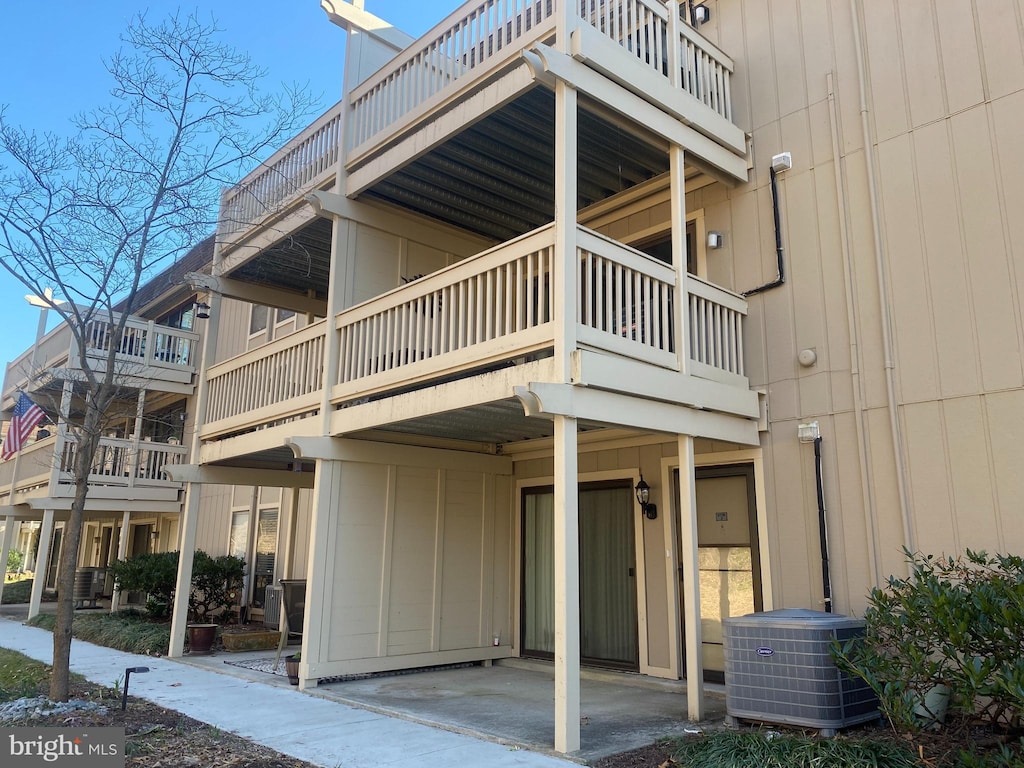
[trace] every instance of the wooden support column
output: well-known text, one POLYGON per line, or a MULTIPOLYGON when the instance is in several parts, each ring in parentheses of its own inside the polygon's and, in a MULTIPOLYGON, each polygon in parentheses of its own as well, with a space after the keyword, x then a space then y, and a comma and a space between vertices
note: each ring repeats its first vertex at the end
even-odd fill
POLYGON ((7 515, 5 519, 3 539, 0 545, 0 602, 2 602, 2 598, 4 587, 6 580, 6 567, 8 555, 12 547, 16 523, 13 515, 7 515))
POLYGON ((314 483, 312 517, 310 523, 310 548, 306 577, 306 596, 299 676, 299 688, 304 689, 316 686, 316 670, 326 651, 326 639, 330 630, 330 624, 324 621, 331 616, 328 600, 328 585, 334 585, 334 570, 332 565, 336 554, 332 518, 336 515, 335 508, 341 504, 341 485, 343 462, 318 458, 316 462, 316 475, 314 483))
POLYGON ((704 719, 704 692, 697 527, 695 483, 694 440, 688 435, 678 435, 680 497, 679 502, 680 518, 678 522, 682 547, 680 554, 682 572, 683 606, 683 619, 685 646, 688 716, 693 722, 704 719))
POLYGON ((190 592, 201 491, 202 486, 195 483, 188 483, 186 489, 186 497, 181 525, 179 560, 172 614, 170 644, 168 656, 172 658, 180 658, 184 651, 184 643, 188 617, 188 596, 190 592))
MULTIPOLYGON (((186 493, 179 534, 179 557, 171 626, 171 634, 168 656, 174 658, 183 656, 188 615, 188 597, 191 587, 191 580, 202 488, 201 484, 190 482, 186 484, 186 493)), ((209 393, 207 367, 215 361, 223 300, 220 293, 211 292, 209 299, 210 309, 203 335, 202 353, 198 366, 200 373, 194 408, 193 429, 189 457, 198 463, 201 444, 200 434, 205 418, 209 393)), ((215 239, 212 261, 212 275, 219 276, 221 260, 220 240, 215 239)))
MULTIPOLYGON (((131 515, 129 511, 124 511, 122 519, 122 523, 118 537, 117 554, 117 560, 126 560, 129 541, 129 535, 130 519, 131 515)), ((121 593, 115 584, 111 599, 111 613, 115 613, 119 610, 121 593)))
POLYGON ((52 543, 54 510, 46 509, 43 513, 43 517, 39 541, 37 561, 36 561, 29 607, 28 618, 32 618, 39 614, 43 589, 49 564, 49 556, 52 543))
POLYGON ((681 373, 687 373, 690 358, 689 341, 689 312, 687 276, 685 176, 684 150, 676 144, 671 144, 669 149, 670 173, 671 225, 672 259, 676 274, 676 286, 674 305, 678 308, 673 319, 676 344, 677 363, 681 373))
POLYGON ((554 575, 555 589, 554 606, 555 632, 554 645, 555 667, 555 751, 562 753, 574 752, 580 748, 580 626, 577 426, 574 417, 554 416, 554 575))

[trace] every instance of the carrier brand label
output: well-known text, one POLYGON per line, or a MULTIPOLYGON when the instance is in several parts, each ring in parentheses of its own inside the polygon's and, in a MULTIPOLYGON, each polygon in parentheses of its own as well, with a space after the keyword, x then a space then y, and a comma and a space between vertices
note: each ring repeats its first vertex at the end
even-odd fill
POLYGON ((772 648, 764 646, 756 648, 756 653, 760 656, 766 657, 774 655, 775 652, 772 648))

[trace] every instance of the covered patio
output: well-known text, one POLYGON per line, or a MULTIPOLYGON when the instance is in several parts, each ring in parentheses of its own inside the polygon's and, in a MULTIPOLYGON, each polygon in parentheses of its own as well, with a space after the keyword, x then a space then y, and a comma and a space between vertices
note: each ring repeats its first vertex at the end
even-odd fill
MULTIPOLYGON (((513 746, 543 752, 554 752, 554 666, 547 662, 506 658, 489 666, 473 664, 381 674, 321 684, 307 693, 388 715, 513 746)), ((686 683, 598 669, 581 670, 581 749, 570 756, 587 763, 652 743, 665 736, 679 736, 721 721, 725 714, 724 687, 705 683, 706 701, 705 720, 700 724, 687 720, 686 683)), ((218 653, 208 656, 184 656, 179 661, 273 686, 288 686, 282 657, 278 675, 238 665, 262 666, 258 664, 269 657, 267 651, 244 653, 218 653)))

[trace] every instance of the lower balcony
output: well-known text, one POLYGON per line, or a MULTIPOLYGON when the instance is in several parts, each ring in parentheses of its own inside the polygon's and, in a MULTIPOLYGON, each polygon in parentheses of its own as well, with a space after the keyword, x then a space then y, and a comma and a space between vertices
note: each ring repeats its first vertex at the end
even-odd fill
MULTIPOLYGON (((332 407, 346 407, 548 356, 556 352, 556 290, 560 277, 555 259, 555 227, 548 225, 344 311, 279 341, 209 368, 209 403, 203 438, 214 439, 265 428, 320 413, 323 386, 329 386, 332 407), (337 370, 323 371, 326 333, 336 333, 341 348, 337 370)), ((617 359, 625 359, 665 372, 695 377, 729 389, 750 390, 744 369, 743 324, 747 305, 743 298, 688 274, 680 291, 673 267, 583 227, 578 227, 574 314, 576 347, 617 359)))
MULTIPOLYGON (((94 502, 109 506, 111 502, 146 501, 176 503, 182 486, 163 475, 164 466, 185 463, 188 452, 186 446, 103 436, 96 452, 89 477, 90 490, 87 505, 94 502)), ((74 494, 74 462, 77 451, 77 442, 73 435, 58 435, 37 440, 20 451, 18 461, 11 460, 0 463, 0 505, 33 505, 33 500, 50 499, 49 505, 58 508, 65 508, 74 494)))

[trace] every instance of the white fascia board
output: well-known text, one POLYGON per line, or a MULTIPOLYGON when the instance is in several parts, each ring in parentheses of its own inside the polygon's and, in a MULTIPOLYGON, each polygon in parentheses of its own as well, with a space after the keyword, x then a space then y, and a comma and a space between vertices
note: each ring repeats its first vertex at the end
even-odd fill
POLYGON ((165 473, 175 481, 202 484, 267 486, 290 488, 313 488, 314 473, 236 467, 202 466, 194 465, 176 465, 165 469, 165 473))
POLYGON ((578 349, 574 354, 575 358, 574 383, 595 388, 634 394, 647 398, 685 405, 703 410, 717 411, 756 420, 760 416, 759 395, 755 391, 700 378, 622 358, 578 349))
POLYGON ((525 391, 538 402, 538 415, 560 415, 593 421, 643 429, 659 433, 700 437, 746 445, 759 445, 757 421, 661 402, 633 397, 629 395, 564 384, 539 383, 531 383, 525 391))

